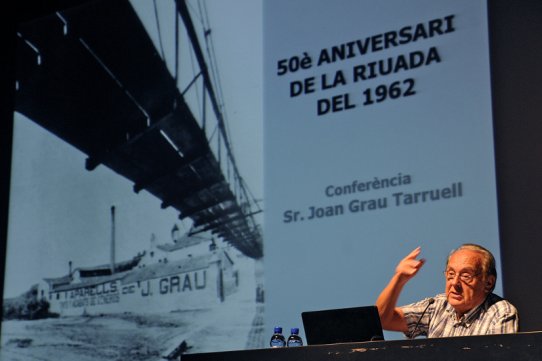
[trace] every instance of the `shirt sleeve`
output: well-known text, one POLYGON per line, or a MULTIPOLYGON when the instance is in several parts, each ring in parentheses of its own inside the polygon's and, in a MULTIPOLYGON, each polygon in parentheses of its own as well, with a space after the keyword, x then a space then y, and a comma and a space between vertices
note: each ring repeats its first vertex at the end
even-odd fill
POLYGON ((519 316, 516 308, 507 301, 504 300, 497 303, 496 305, 498 305, 496 314, 493 319, 488 330, 487 334, 496 334, 517 333, 519 329, 519 316))

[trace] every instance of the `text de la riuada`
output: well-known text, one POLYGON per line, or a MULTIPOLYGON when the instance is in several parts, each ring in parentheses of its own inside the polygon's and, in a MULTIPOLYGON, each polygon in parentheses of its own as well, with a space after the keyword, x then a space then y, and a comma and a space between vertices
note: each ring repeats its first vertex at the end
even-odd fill
POLYGON ((383 76, 411 70, 423 66, 428 66, 434 63, 440 63, 441 59, 440 55, 436 47, 430 47, 426 52, 422 51, 414 51, 407 54, 401 54, 397 56, 370 62, 365 64, 361 64, 353 67, 353 82, 357 82, 375 78, 379 76, 383 76))

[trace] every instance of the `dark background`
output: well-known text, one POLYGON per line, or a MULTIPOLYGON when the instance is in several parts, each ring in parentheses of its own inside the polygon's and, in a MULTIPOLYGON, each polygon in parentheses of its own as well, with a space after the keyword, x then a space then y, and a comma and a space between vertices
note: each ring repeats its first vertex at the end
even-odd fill
POLYGON ((542 330, 542 271, 541 267, 542 247, 542 45, 542 1, 536 0, 507 1, 503 0, 488 0, 489 12, 491 67, 496 161, 503 285, 505 295, 519 310, 522 331, 542 330))
MULTIPOLYGON (((521 331, 542 330, 542 221, 542 113, 542 0, 488 0, 495 146, 501 246, 502 274, 504 294, 519 310, 521 331)), ((1 38, 0 71, 0 260, 4 260, 7 236, 7 232, 13 110, 14 69, 14 49, 16 42, 16 24, 64 8, 85 3, 89 0, 19 0, 4 5, 0 15, 1 38)), ((0 281, 0 289, 3 289, 3 273, 4 267, 2 262, 0 281)))

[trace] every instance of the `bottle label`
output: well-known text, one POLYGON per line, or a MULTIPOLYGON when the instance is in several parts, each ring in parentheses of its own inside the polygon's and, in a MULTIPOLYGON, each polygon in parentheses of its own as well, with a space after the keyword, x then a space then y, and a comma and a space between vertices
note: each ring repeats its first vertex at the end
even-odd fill
POLYGON ((284 347, 286 343, 283 337, 276 335, 275 335, 271 338, 270 342, 270 346, 273 347, 284 347))
POLYGON ((287 345, 288 347, 292 347, 303 346, 302 338, 296 335, 294 336, 290 336, 288 339, 287 345))

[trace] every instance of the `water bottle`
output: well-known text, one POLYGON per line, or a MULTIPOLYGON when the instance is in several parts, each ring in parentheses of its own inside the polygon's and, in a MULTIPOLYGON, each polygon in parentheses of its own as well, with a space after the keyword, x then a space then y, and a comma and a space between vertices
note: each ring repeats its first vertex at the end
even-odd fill
POLYGON ((303 346, 303 342, 301 337, 299 335, 299 328, 291 328, 291 333, 289 337, 288 336, 287 345, 288 347, 292 347, 303 346))
POLYGON ((276 326, 278 327, 274 327, 274 333, 271 338, 270 342, 270 346, 273 348, 280 347, 284 347, 286 344, 285 338, 282 333, 282 327, 276 326))

